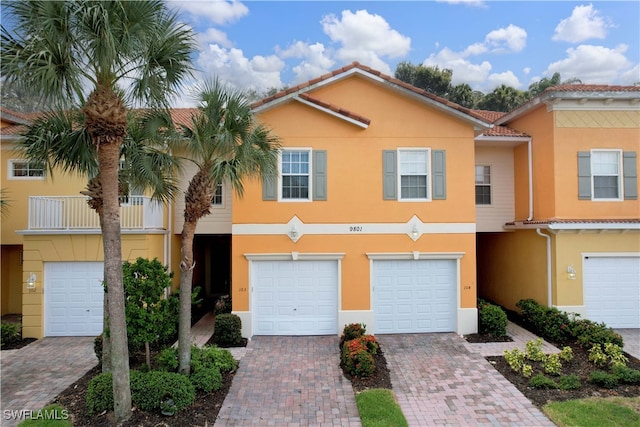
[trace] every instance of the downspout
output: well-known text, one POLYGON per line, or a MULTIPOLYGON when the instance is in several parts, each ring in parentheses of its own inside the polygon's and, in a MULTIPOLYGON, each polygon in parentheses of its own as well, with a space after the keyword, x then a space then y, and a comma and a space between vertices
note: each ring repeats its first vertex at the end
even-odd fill
POLYGON ((548 307, 552 307, 552 282, 551 259, 551 236, 547 234, 542 233, 540 228, 536 228, 536 233, 541 236, 546 238, 547 242, 546 246, 547 258, 547 295, 548 307))
POLYGON ((526 221, 532 221, 534 213, 533 204, 533 181, 532 158, 532 138, 529 138, 528 143, 528 179, 529 201, 529 213, 528 217, 526 221))

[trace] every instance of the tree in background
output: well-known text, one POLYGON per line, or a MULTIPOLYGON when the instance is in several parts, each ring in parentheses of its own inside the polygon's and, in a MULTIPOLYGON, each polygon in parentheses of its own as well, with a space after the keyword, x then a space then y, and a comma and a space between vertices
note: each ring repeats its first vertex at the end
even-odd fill
POLYGON ((196 47, 192 31, 181 23, 162 1, 91 1, 57 2, 31 0, 11 2, 4 4, 15 25, 13 34, 2 25, 0 71, 9 84, 17 82, 40 93, 45 103, 59 110, 77 107, 84 115, 84 124, 90 143, 95 146, 98 162, 99 197, 96 208, 101 211, 104 258, 104 277, 108 288, 109 322, 115 419, 118 424, 131 416, 131 396, 129 382, 129 366, 123 291, 119 201, 119 181, 120 149, 127 132, 127 109, 135 102, 145 105, 162 106, 192 69, 190 56, 196 47))
POLYGON ((508 112, 514 109, 528 100, 526 93, 503 84, 495 89, 490 93, 484 96, 482 100, 478 103, 478 108, 484 110, 503 112, 508 112))
POLYGON ((436 66, 413 65, 409 62, 403 61, 397 64, 395 75, 396 78, 435 95, 443 97, 447 97, 451 89, 452 70, 448 69, 441 69, 436 66))
POLYGON ((173 274, 167 273, 168 267, 162 265, 157 258, 150 260, 138 257, 134 264, 127 261, 123 265, 123 279, 126 302, 126 314, 128 339, 131 346, 138 347, 144 345, 147 365, 151 369, 150 350, 150 343, 166 340, 175 334, 177 327, 178 302, 176 297, 164 298, 165 290, 171 286, 171 278, 173 274))
POLYGON ((196 174, 190 179, 185 196, 184 225, 181 236, 179 342, 179 373, 190 374, 191 341, 191 299, 194 262, 193 253, 193 239, 199 219, 210 213, 211 202, 217 185, 224 182, 229 182, 238 196, 243 196, 244 180, 266 176, 275 176, 277 171, 278 139, 263 125, 256 121, 244 92, 233 90, 216 80, 205 82, 200 92, 197 112, 192 115, 190 123, 180 127, 180 137, 173 141, 175 152, 184 152, 197 168, 196 174))

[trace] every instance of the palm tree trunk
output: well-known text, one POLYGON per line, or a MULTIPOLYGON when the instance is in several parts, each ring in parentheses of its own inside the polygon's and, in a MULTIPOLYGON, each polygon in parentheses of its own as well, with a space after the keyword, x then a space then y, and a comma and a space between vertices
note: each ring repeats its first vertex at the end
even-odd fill
POLYGON ((197 222, 185 221, 181 237, 181 250, 182 256, 180 266, 181 270, 179 295, 180 301, 179 324, 179 343, 178 348, 179 368, 179 372, 186 375, 190 375, 191 341, 191 304, 192 282, 194 262, 193 261, 193 241, 197 222))
POLYGON ((111 372, 111 343, 109 335, 109 316, 108 297, 108 293, 106 292, 104 293, 103 314, 103 322, 102 345, 102 372, 111 372))
POLYGON ((131 401, 128 347, 125 314, 125 308, 122 269, 122 259, 118 179, 119 159, 120 155, 119 150, 122 139, 117 137, 110 140, 106 138, 98 143, 98 157, 100 168, 100 177, 103 188, 103 219, 104 277, 107 284, 109 316, 109 328, 111 348, 111 364, 113 379, 114 413, 116 422, 120 423, 131 416, 131 401))

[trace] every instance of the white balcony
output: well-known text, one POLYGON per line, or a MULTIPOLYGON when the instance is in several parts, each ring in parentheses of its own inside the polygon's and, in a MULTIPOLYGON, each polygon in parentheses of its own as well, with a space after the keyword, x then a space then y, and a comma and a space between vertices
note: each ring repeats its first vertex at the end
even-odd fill
MULTIPOLYGON (((30 196, 29 201, 29 215, 28 230, 100 230, 99 215, 87 205, 88 198, 83 196, 30 196)), ((148 197, 142 196, 128 196, 125 202, 120 205, 121 230, 158 230, 163 228, 163 209, 161 204, 152 200, 148 197)))

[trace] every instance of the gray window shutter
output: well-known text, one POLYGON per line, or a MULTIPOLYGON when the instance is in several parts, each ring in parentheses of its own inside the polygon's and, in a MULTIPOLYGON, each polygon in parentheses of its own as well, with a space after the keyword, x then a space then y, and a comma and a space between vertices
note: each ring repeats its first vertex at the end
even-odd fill
POLYGON ((444 150, 433 150, 431 154, 432 156, 432 186, 433 188, 432 199, 437 200, 442 200, 446 199, 446 155, 444 150))
POLYGON ((624 200, 635 200, 638 198, 637 183, 637 173, 636 160, 637 156, 636 152, 623 152, 623 158, 624 200))
POLYGON ((277 183, 278 181, 276 176, 264 176, 262 182, 262 196, 263 200, 268 201, 273 201, 277 200, 277 183))
POLYGON ((313 200, 327 200, 327 154, 326 150, 314 150, 312 155, 313 157, 313 200))
POLYGON ((590 159, 590 152, 578 152, 578 199, 591 199, 591 182, 590 159))
POLYGON ((383 200, 397 200, 397 167, 396 156, 397 154, 395 150, 385 150, 383 153, 383 200))

